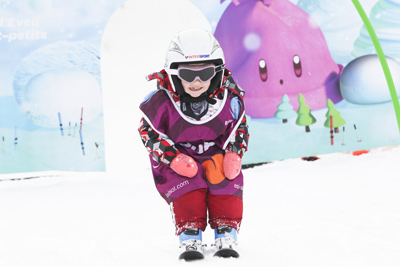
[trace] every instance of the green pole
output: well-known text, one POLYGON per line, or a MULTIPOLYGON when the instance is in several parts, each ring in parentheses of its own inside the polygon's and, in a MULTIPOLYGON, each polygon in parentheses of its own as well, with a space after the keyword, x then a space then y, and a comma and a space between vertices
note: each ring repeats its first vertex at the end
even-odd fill
POLYGON ((367 30, 372 41, 383 69, 384 73, 390 92, 397 120, 398 127, 400 133, 400 106, 398 98, 392 77, 390 71, 388 64, 384 55, 383 51, 376 34, 369 19, 358 0, 352 0, 352 1, 360 16, 367 30))

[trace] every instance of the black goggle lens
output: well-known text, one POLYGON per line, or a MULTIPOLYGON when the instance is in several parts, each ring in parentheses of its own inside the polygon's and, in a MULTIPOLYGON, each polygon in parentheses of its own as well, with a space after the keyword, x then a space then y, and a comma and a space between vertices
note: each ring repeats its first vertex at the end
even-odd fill
POLYGON ((214 74, 215 74, 214 67, 209 67, 204 69, 196 71, 197 70, 184 69, 180 69, 179 72, 179 77, 187 82, 191 83, 192 82, 194 81, 196 77, 199 77, 201 81, 205 82, 213 78, 214 74))

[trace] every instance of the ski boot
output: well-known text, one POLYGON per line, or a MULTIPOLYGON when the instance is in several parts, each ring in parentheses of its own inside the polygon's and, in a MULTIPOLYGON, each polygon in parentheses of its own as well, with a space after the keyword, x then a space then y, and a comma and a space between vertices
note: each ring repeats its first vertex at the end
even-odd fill
POLYGON ((182 251, 178 259, 182 259, 188 261, 203 259, 204 257, 203 251, 203 247, 202 240, 202 230, 197 228, 191 228, 184 231, 179 235, 180 247, 182 251))
POLYGON ((235 228, 228 226, 220 226, 216 228, 215 229, 215 242, 213 245, 216 249, 214 256, 218 257, 227 258, 233 257, 234 258, 238 258, 239 256, 238 252, 236 251, 237 241, 237 232, 235 228))

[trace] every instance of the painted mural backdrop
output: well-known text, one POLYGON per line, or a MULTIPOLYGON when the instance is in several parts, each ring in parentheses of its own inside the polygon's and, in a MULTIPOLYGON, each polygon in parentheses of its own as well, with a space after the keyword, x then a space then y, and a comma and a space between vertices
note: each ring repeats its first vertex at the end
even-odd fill
POLYGON ((109 18, 123 1, 96 1, 92 0, 74 1, 50 0, 0 0, 0 133, 0 173, 13 173, 54 170, 69 171, 105 171, 102 98, 100 78, 100 46, 103 30, 109 18))
MULTIPOLYGON (((351 1, 305 0, 180 0, 192 4, 204 14, 225 52, 227 66, 233 73, 237 83, 246 91, 246 103, 251 136, 248 152, 244 158, 245 165, 288 158, 310 156, 343 151, 353 151, 400 144, 400 138, 392 102, 383 72, 368 34, 351 1)), ((51 170, 100 171, 105 169, 104 133, 100 63, 100 45, 106 22, 124 1, 96 0, 71 1, 51 0, 0 0, 0 143, 0 173, 26 172, 51 170)), ((375 29, 388 61, 396 88, 400 89, 400 32, 400 0, 366 0, 361 2, 375 29)), ((150 24, 129 25, 129 29, 146 28, 146 36, 136 36, 141 43, 158 38, 157 30, 172 23, 166 14, 150 24)), ((146 1, 146 9, 139 12, 144 19, 158 7, 146 1)), ((126 124, 130 138, 135 138, 135 128, 126 124)), ((142 51, 137 58, 145 55, 147 60, 155 51, 142 51)), ((183 8, 175 12, 186 12, 183 8)))
MULTIPOLYGON (((246 106, 251 134, 249 151, 244 159, 244 163, 251 163, 345 151, 354 151, 400 144, 400 138, 393 105, 388 87, 383 71, 368 33, 351 1, 301 0, 297 1, 281 0, 248 0, 220 1, 224 8, 221 16, 217 17, 212 14, 205 4, 195 0, 191 0, 205 13, 214 29, 214 33, 225 52, 227 68, 232 71, 236 81, 246 92, 246 106)), ((381 0, 377 1, 360 1, 367 12, 386 56, 398 95, 400 90, 400 32, 400 0, 381 0)))

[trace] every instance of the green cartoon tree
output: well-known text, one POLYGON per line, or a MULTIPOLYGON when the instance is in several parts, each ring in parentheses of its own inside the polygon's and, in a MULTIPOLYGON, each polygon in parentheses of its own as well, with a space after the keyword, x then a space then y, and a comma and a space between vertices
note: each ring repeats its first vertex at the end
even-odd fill
POLYGON ((277 110, 274 115, 275 118, 282 119, 283 123, 287 123, 288 122, 288 118, 291 118, 296 116, 296 112, 293 110, 293 106, 289 103, 289 98, 287 94, 286 94, 282 97, 281 102, 277 107, 277 110))
POLYGON ((325 127, 330 128, 330 116, 332 116, 332 124, 335 131, 337 134, 339 131, 339 127, 345 125, 346 123, 346 121, 340 116, 340 112, 336 109, 335 110, 334 103, 329 99, 328 98, 327 103, 328 110, 326 114, 326 119, 324 125, 325 127))
POLYGON ((316 121, 315 117, 311 114, 311 109, 306 105, 304 96, 300 93, 298 97, 299 107, 297 111, 298 116, 296 121, 296 125, 302 126, 306 126, 305 127, 306 132, 310 132, 310 125, 315 123, 316 121))

